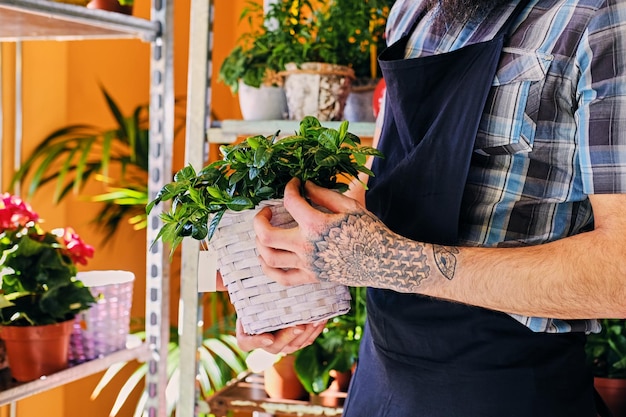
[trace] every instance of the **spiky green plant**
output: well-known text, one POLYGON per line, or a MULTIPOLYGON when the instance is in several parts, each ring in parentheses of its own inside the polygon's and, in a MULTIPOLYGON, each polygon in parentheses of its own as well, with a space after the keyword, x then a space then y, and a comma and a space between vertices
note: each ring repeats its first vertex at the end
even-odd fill
MULTIPOLYGON (((85 124, 74 124, 60 128, 45 137, 26 158, 18 171, 14 173, 11 184, 12 190, 19 182, 25 186, 25 197, 29 199, 46 184, 55 184, 51 199, 56 205, 71 194, 79 195, 90 180, 101 181, 105 187, 105 192, 94 195, 81 197, 103 204, 92 221, 106 232, 103 241, 108 241, 123 220, 127 219, 137 230, 146 226, 147 182, 149 142, 149 113, 147 104, 142 104, 135 107, 131 114, 124 116, 119 106, 105 88, 100 87, 108 108, 116 123, 113 128, 105 129, 85 124)), ((174 135, 182 129, 185 124, 178 122, 175 129, 174 135)), ((185 119, 181 117, 176 118, 180 121, 185 119)))

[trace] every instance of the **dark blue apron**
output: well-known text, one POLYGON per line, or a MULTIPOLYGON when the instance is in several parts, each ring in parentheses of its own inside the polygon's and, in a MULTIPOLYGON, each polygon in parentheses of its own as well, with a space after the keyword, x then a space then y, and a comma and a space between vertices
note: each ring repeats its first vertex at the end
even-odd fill
MULTIPOLYGON (((350 388, 343 417, 595 417, 592 378, 584 363, 584 334, 550 334, 533 332, 506 314, 471 306, 386 290, 368 289, 368 321, 361 345, 359 363, 350 388)), ((390 229, 411 239, 441 244, 454 244, 457 240, 461 202, 478 126, 506 36, 513 20, 524 7, 520 4, 493 40, 470 45, 448 53, 411 59, 404 59, 409 32, 382 53, 379 60, 387 86, 385 117, 379 147, 387 157, 375 161, 373 167, 376 176, 370 180, 366 197, 367 205, 390 229)))

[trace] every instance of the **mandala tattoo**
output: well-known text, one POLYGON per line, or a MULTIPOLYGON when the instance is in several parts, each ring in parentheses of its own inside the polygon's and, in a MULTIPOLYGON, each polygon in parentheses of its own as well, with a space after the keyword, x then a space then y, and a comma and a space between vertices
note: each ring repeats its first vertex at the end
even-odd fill
POLYGON ((367 213, 347 214, 314 243, 313 266, 321 280, 331 281, 353 286, 370 286, 395 290, 401 292, 416 292, 423 280, 428 277, 430 271, 424 249, 424 245, 401 237, 390 231, 378 219, 367 213))
POLYGON ((438 245, 433 245, 433 251, 435 262, 439 270, 448 280, 452 280, 454 276, 455 271, 457 262, 456 256, 459 252, 458 248, 453 247, 449 247, 438 245))

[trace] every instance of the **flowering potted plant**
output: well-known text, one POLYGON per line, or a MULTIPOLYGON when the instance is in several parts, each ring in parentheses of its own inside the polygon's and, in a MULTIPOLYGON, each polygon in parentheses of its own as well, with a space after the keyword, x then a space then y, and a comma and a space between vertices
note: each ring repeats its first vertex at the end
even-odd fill
MULTIPOLYGON (((2 326, 1 338, 5 340, 12 376, 21 381, 31 380, 66 367, 69 341, 75 315, 80 311, 87 309, 95 300, 89 289, 76 279, 77 263, 86 264, 88 258, 93 256, 94 248, 85 244, 71 228, 44 231, 42 221, 29 205, 16 196, 4 193, 0 200, 0 271, 2 290, 0 297, 0 322, 2 326), (44 328, 62 335, 62 351, 58 353, 60 363, 52 365, 52 369, 37 367, 32 374, 17 363, 17 359, 26 359, 29 349, 22 343, 18 348, 19 354, 12 355, 12 341, 16 334, 35 330, 36 336, 29 336, 32 341, 40 336, 44 328)), ((54 355, 50 340, 44 340, 45 347, 32 349, 35 356, 45 356, 49 362, 54 355)), ((35 362, 31 357, 28 362, 35 362)))

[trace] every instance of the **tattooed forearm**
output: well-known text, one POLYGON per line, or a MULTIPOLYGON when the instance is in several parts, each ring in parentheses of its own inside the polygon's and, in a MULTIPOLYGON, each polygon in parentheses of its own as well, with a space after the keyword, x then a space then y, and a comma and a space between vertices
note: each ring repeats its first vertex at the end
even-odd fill
POLYGON ((455 255, 459 253, 458 248, 453 247, 449 247, 438 245, 433 245, 433 252, 436 265, 440 272, 450 281, 454 276, 456 265, 457 260, 455 255))
POLYGON ((337 282, 353 286, 371 286, 390 289, 401 292, 416 292, 423 280, 429 277, 430 273, 424 245, 396 235, 383 225, 379 220, 367 213, 348 214, 315 242, 315 251, 312 264, 321 280, 337 282))

